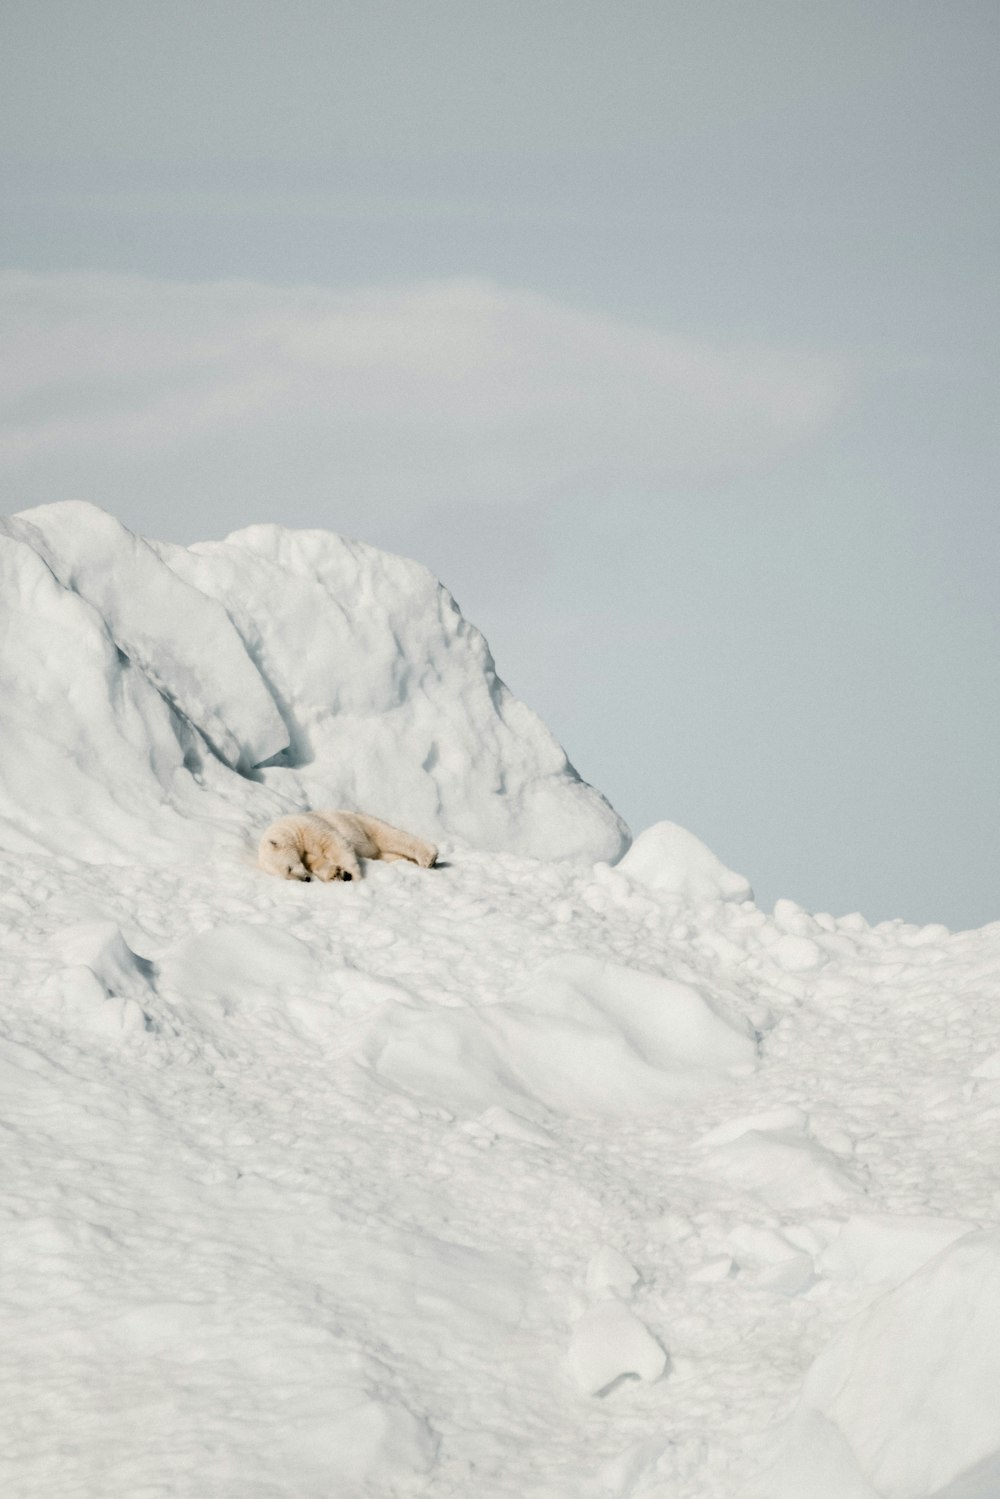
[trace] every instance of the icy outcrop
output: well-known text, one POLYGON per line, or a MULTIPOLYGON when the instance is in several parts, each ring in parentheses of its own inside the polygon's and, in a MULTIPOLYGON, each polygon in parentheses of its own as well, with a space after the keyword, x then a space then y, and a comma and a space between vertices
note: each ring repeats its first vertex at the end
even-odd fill
POLYGON ((228 837, 231 845, 281 811, 315 803, 362 808, 435 839, 542 858, 616 859, 628 843, 628 831, 600 794, 579 779, 546 727, 500 682, 484 638, 465 621, 451 597, 421 565, 327 533, 258 526, 191 549, 141 540, 104 512, 83 503, 61 503, 22 513, 0 524, 0 625, 5 637, 2 674, 5 732, 0 747, 0 847, 38 845, 94 861, 143 862, 183 857, 228 837))

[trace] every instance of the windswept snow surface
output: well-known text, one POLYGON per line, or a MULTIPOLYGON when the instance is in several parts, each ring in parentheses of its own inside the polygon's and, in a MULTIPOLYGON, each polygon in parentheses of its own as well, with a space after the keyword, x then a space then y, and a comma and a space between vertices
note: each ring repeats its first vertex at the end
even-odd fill
POLYGON ((605 802, 574 778, 543 727, 498 687, 485 646, 421 569, 333 537, 263 528, 191 551, 137 541, 97 512, 59 507, 16 519, 1 538, 5 710, 0 729, 0 1218, 0 1493, 15 1499, 687 1499, 992 1499, 1000 1493, 1000 1035, 1000 925, 969 933, 755 907, 743 880, 672 823, 648 830, 615 868, 626 836, 605 802), (258 873, 246 853, 262 820, 292 804, 355 802, 441 840, 442 868, 373 864, 354 885, 285 884, 258 873))

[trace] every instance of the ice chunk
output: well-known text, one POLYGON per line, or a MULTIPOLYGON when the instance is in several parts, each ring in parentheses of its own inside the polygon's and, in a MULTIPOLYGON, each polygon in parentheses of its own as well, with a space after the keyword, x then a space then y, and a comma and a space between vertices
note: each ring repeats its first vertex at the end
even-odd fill
POLYGON ((626 1256, 611 1246, 603 1245, 591 1258, 587 1266, 586 1279, 587 1288, 592 1294, 601 1295, 612 1293, 624 1299, 628 1298, 639 1279, 638 1272, 626 1256))
POLYGON ((297 998, 312 1000, 317 991, 317 951, 294 936, 265 923, 222 924, 173 946, 159 958, 157 985, 177 1015, 190 1011, 202 1025, 215 1029, 220 1021, 236 1025, 257 1011, 269 1011, 282 1018, 297 998))
POLYGON ((689 1278, 694 1282, 701 1283, 713 1283, 727 1279, 732 1274, 734 1267, 734 1261, 730 1255, 718 1255, 706 1260, 696 1269, 692 1271, 689 1278))
POLYGON ((567 1366, 580 1389, 591 1395, 605 1394, 619 1379, 631 1375, 650 1382, 659 1379, 668 1367, 668 1357, 664 1349, 634 1313, 616 1299, 601 1302, 586 1312, 574 1326, 567 1356, 567 1366))
POLYGON ((730 870, 692 833, 668 820, 653 825, 640 834, 616 867, 638 883, 658 893, 681 896, 689 900, 718 900, 738 902, 753 899, 752 889, 744 877, 730 870))
POLYGON ((768 956, 786 971, 791 973, 806 972, 820 967, 826 960, 824 954, 816 942, 810 938, 786 933, 767 948, 768 956))

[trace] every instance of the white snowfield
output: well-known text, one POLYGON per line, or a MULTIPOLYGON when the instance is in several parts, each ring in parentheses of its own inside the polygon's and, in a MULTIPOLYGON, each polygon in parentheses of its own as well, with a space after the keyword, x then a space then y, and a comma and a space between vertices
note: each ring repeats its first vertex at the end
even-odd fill
POLYGON ((12 518, 0 531, 0 912, 0 1495, 22 1499, 997 1499, 1000 1489, 1000 924, 975 933, 807 913, 789 900, 760 912, 746 884, 685 830, 661 822, 634 841, 601 797, 577 779, 543 725, 500 685, 484 642, 422 568, 337 537, 261 527, 189 550, 140 540, 92 507, 57 505, 12 518), (442 868, 372 863, 359 884, 282 883, 253 867, 255 837, 272 816, 307 804, 357 806, 440 842, 442 868))

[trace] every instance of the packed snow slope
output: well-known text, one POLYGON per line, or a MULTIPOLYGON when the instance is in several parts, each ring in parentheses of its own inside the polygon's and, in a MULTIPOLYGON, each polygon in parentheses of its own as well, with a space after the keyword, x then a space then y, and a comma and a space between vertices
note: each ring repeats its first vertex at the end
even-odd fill
POLYGON ((1000 925, 969 933, 755 906, 749 886, 686 831, 664 821, 629 842, 612 809, 576 778, 543 726, 499 685, 485 644, 421 568, 328 535, 261 528, 190 550, 143 542, 89 507, 54 506, 4 522, 0 734, 0 1319, 0 1493, 15 1499, 818 1499, 996 1499, 1000 1492, 1000 1026, 1000 925), (353 885, 285 884, 256 870, 250 850, 271 815, 309 804, 359 806, 440 841, 442 868, 376 863, 353 885))

